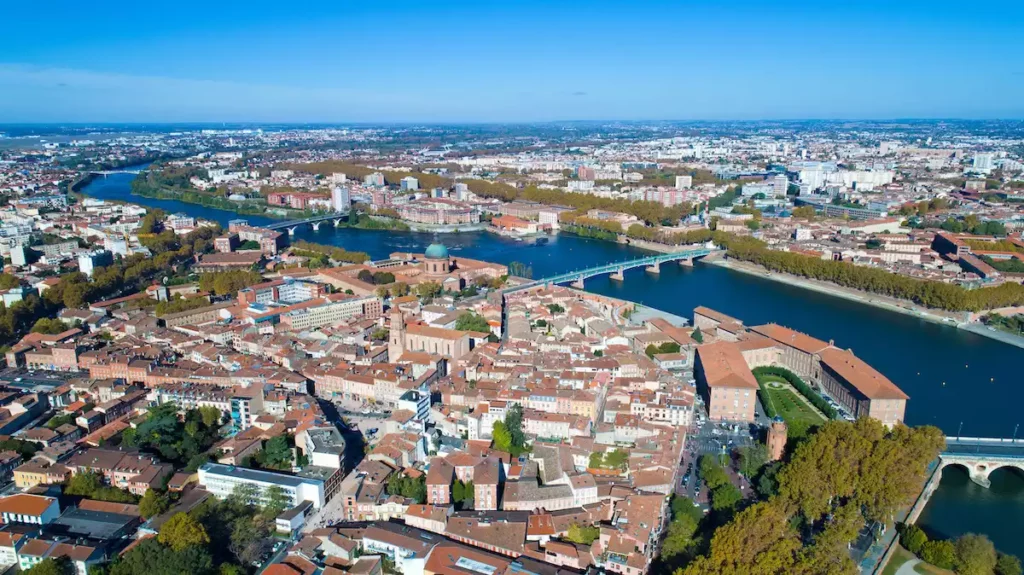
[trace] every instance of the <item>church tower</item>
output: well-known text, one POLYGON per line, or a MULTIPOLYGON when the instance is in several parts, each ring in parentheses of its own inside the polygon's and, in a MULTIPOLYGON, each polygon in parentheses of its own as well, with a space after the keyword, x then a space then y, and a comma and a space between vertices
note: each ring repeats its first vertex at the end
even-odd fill
POLYGON ((404 352, 405 342, 405 324, 403 312, 396 307, 391 310, 389 320, 388 362, 394 362, 398 360, 404 352))

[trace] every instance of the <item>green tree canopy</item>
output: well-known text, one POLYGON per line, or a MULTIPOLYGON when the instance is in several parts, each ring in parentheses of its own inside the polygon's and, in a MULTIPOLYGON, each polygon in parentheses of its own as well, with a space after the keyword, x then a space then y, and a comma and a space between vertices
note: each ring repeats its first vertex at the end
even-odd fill
POLYGON ((995 571, 995 575, 1022 575, 1022 571, 1021 562, 1019 558, 1013 555, 1004 554, 1000 553, 998 556, 995 571))
POLYGON ((149 519, 166 511, 169 507, 170 503, 166 496, 151 488, 148 489, 139 502, 139 511, 143 518, 149 519))
POLYGON ((954 567, 958 575, 992 575, 997 564, 997 554, 993 544, 986 536, 968 533, 958 538, 954 544, 956 555, 954 567))
POLYGON ((157 539, 162 544, 167 546, 176 552, 181 552, 191 547, 202 547, 209 543, 210 539, 203 525, 187 513, 180 512, 174 515, 161 526, 157 539))
POLYGON ((456 321, 455 330, 486 333, 490 333, 491 329, 486 319, 480 315, 472 312, 466 312, 459 316, 456 321))
POLYGON ((600 529, 595 526, 581 525, 577 523, 573 523, 569 528, 567 535, 565 537, 566 540, 577 544, 590 545, 600 537, 600 529))
POLYGON ((126 554, 113 562, 110 568, 110 575, 213 575, 215 571, 210 553, 202 547, 189 547, 179 553, 151 538, 142 540, 126 554))

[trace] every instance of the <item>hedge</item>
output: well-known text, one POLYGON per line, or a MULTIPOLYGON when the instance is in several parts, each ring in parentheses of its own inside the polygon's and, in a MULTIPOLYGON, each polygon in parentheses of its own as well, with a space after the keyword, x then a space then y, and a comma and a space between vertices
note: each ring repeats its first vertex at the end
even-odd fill
MULTIPOLYGON (((761 366, 753 369, 752 372, 758 379, 759 385, 764 398, 766 394, 758 376, 768 375, 780 377, 786 380, 790 384, 813 405, 830 419, 837 419, 839 415, 835 408, 830 405, 815 391, 793 372, 783 367, 773 366, 761 366)), ((765 406, 765 410, 769 417, 774 417, 772 413, 768 413, 771 409, 763 399, 761 404, 765 406)))

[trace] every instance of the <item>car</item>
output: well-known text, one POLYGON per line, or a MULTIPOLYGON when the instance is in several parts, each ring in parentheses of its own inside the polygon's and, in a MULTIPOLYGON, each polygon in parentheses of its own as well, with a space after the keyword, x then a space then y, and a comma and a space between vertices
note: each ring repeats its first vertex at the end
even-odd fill
POLYGON ((372 428, 368 431, 369 435, 373 435, 377 433, 378 429, 379 428, 372 428))
POLYGON ((16 382, 20 382, 24 379, 20 377, 18 377, 13 380, 16 382))

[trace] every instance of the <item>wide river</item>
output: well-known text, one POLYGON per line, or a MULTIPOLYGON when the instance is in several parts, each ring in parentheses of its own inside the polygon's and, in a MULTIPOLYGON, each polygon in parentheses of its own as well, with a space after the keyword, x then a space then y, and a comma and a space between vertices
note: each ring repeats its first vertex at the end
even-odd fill
MULTIPOLYGON (((934 424, 953 437, 962 426, 962 436, 1011 437, 1018 423, 1024 422, 1024 350, 964 331, 710 265, 699 264, 692 269, 663 264, 661 276, 653 276, 640 269, 627 271, 625 282, 615 282, 604 276, 586 280, 587 291, 627 299, 689 318, 694 307, 704 305, 741 319, 749 326, 773 321, 850 349, 896 383, 911 397, 905 416, 908 425, 934 424)), ((532 266, 534 278, 635 257, 643 253, 640 249, 566 235, 553 237, 544 245, 517 242, 485 232, 439 235, 422 233, 370 231, 322 226, 318 232, 306 226, 296 232, 295 238, 367 252, 376 260, 396 251, 421 251, 432 241, 444 242, 455 258, 462 256, 503 263, 520 262, 532 266)), ((941 485, 917 523, 933 533, 952 537, 969 531, 988 534, 1000 550, 1024 557, 1024 538, 1018 535, 1024 523, 1024 477, 1014 470, 998 470, 992 474, 989 490, 973 484, 961 468, 946 467, 941 485)), ((81 191, 94 198, 126 201, 223 223, 239 217, 257 225, 273 221, 267 218, 246 216, 176 201, 145 198, 129 194, 132 175, 120 174, 95 179, 81 191)))

